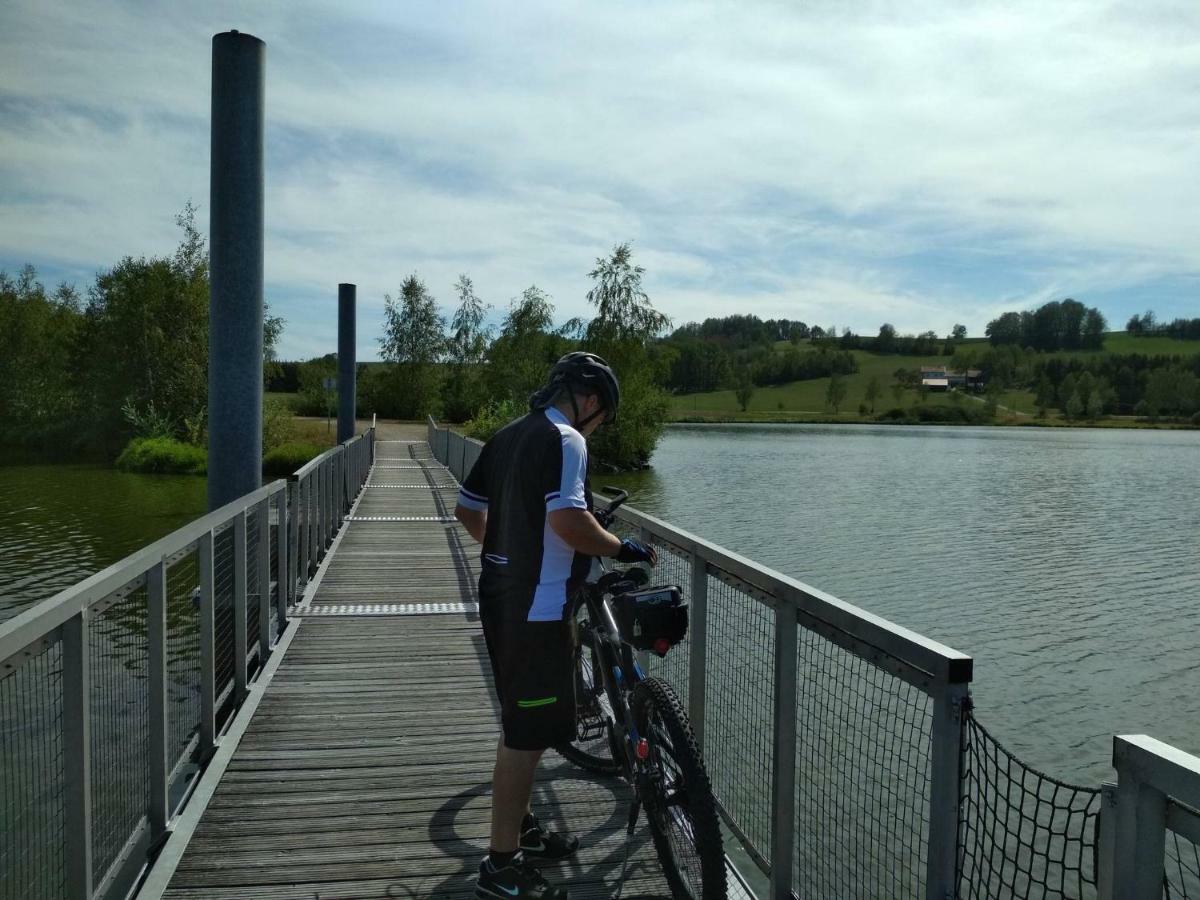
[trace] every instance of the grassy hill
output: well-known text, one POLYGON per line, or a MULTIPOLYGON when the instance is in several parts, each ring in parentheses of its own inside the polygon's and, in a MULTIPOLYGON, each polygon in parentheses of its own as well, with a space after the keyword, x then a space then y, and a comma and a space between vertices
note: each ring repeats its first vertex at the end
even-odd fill
MULTIPOLYGON (((733 390, 672 396, 671 412, 674 419, 680 421, 816 421, 849 422, 874 421, 875 416, 859 414, 859 405, 865 402, 866 386, 873 375, 879 378, 882 392, 875 405, 878 413, 896 406, 911 406, 917 398, 913 391, 905 391, 898 402, 892 390, 895 369, 947 364, 949 356, 922 357, 878 354, 853 350, 860 371, 846 378, 847 390, 846 398, 838 415, 826 409, 825 401, 829 378, 792 382, 784 385, 756 388, 746 413, 741 412, 733 390)), ((1092 357, 1107 353, 1157 355, 1200 355, 1200 342, 1175 340, 1168 338, 1132 336, 1123 331, 1106 334, 1104 349, 1099 351, 1063 351, 1052 355, 1062 357, 1092 357)), ((1030 391, 1009 391, 1000 395, 1001 421, 1014 422, 1030 419, 1036 415, 1035 394, 1030 391)), ((981 402, 975 399, 947 394, 928 394, 924 402, 930 405, 981 402)), ((964 349, 986 350, 989 346, 986 337, 962 341, 964 349)), ((780 342, 776 349, 786 350, 791 344, 780 342)))

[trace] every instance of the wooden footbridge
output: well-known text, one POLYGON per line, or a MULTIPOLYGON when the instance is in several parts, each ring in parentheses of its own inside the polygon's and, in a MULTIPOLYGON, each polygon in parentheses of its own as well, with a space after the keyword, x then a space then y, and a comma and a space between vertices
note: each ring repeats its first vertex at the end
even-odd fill
MULTIPOLYGON (((368 429, 282 480, 248 494, 0 625, 0 900, 144 898, 280 900, 467 899, 488 841, 491 771, 499 729, 476 604, 477 548, 453 516, 458 479, 470 468, 480 446, 430 422, 429 428, 368 429)), ((649 669, 677 686, 704 752, 725 827, 732 899, 1025 897, 1034 878, 1044 897, 1147 898, 1161 896, 1164 871, 1173 896, 1200 896, 1200 760, 1140 735, 1115 740, 1117 787, 1074 788, 1025 769, 977 726, 970 714, 971 658, 626 506, 618 527, 656 544, 661 579, 684 586, 692 608, 688 640, 649 669)), ((668 897, 646 828, 625 839, 628 790, 619 779, 589 775, 548 752, 535 784, 534 807, 544 822, 582 838, 578 857, 546 871, 576 899, 668 897)))
MULTIPOLYGON (((477 545, 452 517, 458 485, 423 440, 377 440, 375 463, 330 552, 293 615, 299 620, 264 671, 257 696, 244 708, 204 780, 216 785, 204 804, 187 811, 140 896, 201 900, 220 898, 471 898, 478 865, 487 848, 490 814, 490 778, 499 731, 489 666, 476 611, 477 545)), ((620 780, 589 776, 550 752, 537 778, 533 805, 546 824, 580 835, 582 847, 576 859, 547 869, 547 875, 579 898, 610 898, 616 891, 626 851, 625 818, 630 794, 620 780)), ((668 896, 645 830, 630 842, 625 897, 668 896)))

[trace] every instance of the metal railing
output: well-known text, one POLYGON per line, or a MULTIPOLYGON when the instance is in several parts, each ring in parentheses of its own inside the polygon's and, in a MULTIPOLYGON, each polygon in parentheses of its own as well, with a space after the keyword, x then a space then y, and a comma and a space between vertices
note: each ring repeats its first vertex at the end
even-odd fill
POLYGON ((123 897, 159 846, 246 692, 248 682, 260 671, 366 477, 374 455, 374 429, 320 455, 286 481, 278 480, 199 519, 0 625, 0 835, 0 899, 123 897))
POLYGON ((463 482, 478 458, 483 446, 482 442, 462 435, 446 427, 439 428, 432 417, 427 417, 427 440, 437 460, 446 466, 459 483, 463 482))
POLYGON ((1144 735, 1115 736, 1112 761, 1118 777, 1116 785, 1106 785, 1100 842, 1100 897, 1104 900, 1157 900, 1161 898, 1200 898, 1200 758, 1144 735))
MULTIPOLYGON (((939 900, 955 896, 963 702, 973 673, 971 658, 634 509, 622 507, 618 522, 659 548, 658 575, 685 588, 692 611, 689 638, 664 660, 650 659, 650 669, 667 677, 680 692, 703 750, 726 825, 770 881, 770 897, 922 897, 939 900)), ((428 437, 436 456, 461 482, 482 445, 428 421, 428 437)))

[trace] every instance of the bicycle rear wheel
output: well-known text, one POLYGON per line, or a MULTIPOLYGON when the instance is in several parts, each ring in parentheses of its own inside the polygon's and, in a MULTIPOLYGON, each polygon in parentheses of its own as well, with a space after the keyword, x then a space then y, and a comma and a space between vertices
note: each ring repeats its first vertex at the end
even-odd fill
POLYGON ((566 759, 586 770, 600 774, 616 774, 622 768, 612 754, 611 724, 614 719, 611 703, 606 693, 600 669, 602 661, 590 628, 585 621, 577 618, 576 631, 579 637, 575 652, 576 694, 576 738, 571 742, 558 745, 555 749, 566 759))
POLYGON ((716 806, 700 752, 680 701, 671 686, 656 678, 647 678, 637 684, 633 692, 632 712, 639 734, 649 743, 649 755, 642 764, 640 779, 642 797, 657 852, 673 896, 679 900, 725 900, 727 893, 725 859, 716 806))

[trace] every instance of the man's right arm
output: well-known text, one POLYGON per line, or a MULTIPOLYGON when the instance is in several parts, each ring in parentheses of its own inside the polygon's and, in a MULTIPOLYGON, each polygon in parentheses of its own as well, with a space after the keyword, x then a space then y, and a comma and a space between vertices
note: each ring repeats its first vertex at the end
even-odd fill
POLYGON ((594 557, 614 557, 621 549, 621 540, 602 527, 591 512, 585 509, 573 508, 565 508, 548 511, 549 523, 554 532, 570 547, 577 552, 594 557))

